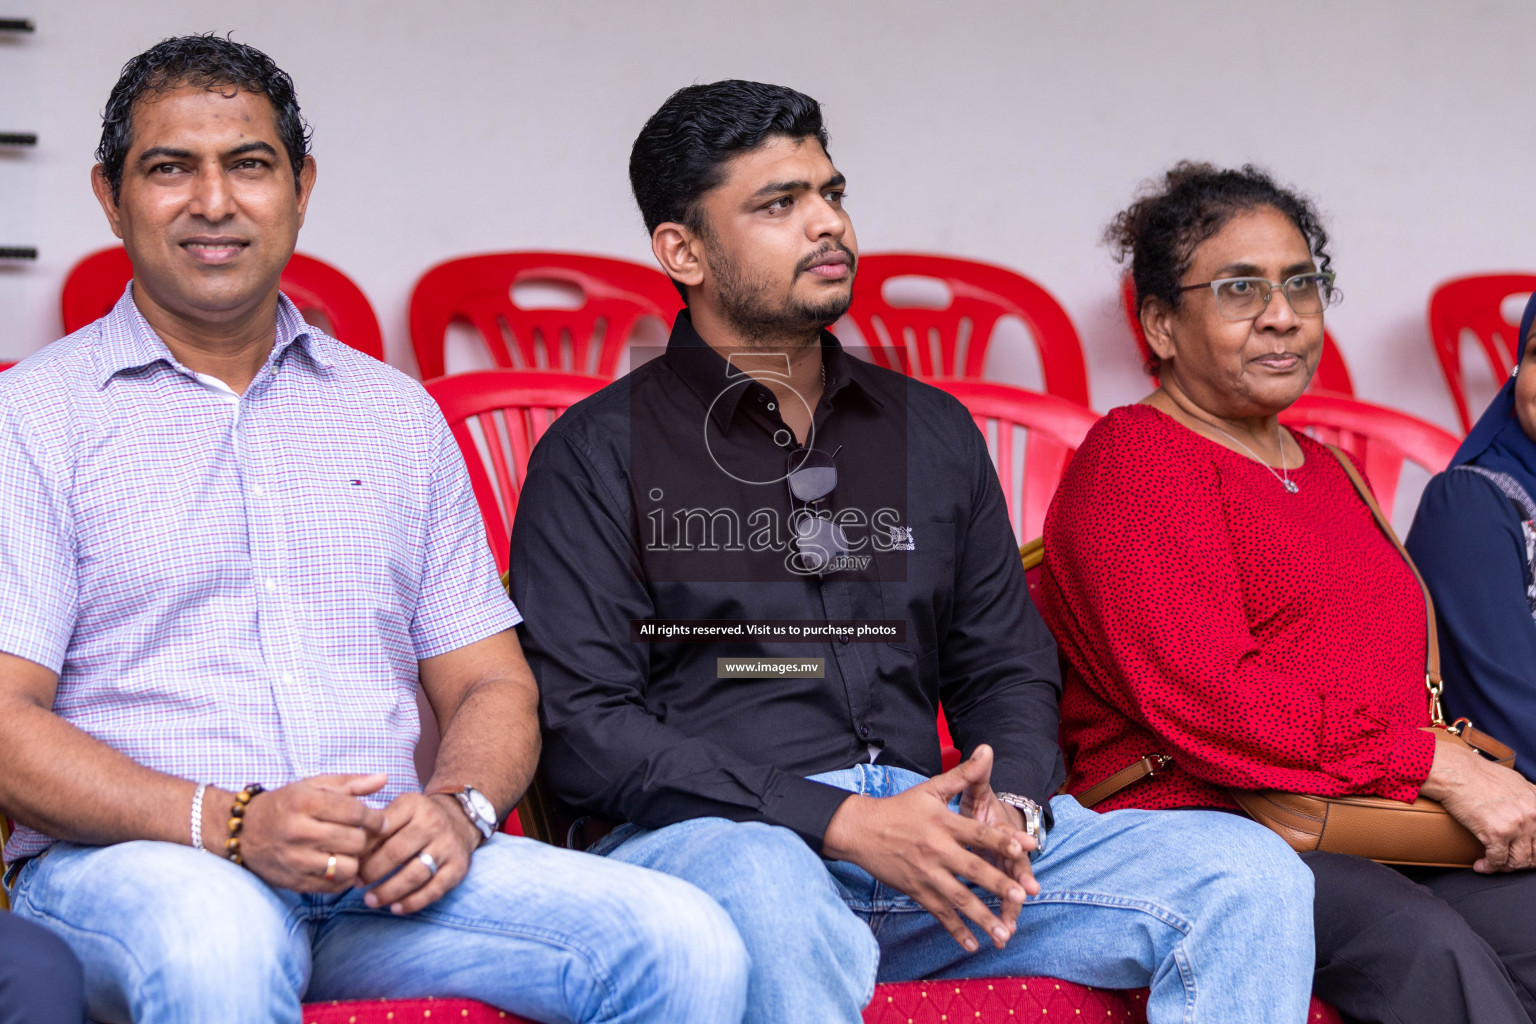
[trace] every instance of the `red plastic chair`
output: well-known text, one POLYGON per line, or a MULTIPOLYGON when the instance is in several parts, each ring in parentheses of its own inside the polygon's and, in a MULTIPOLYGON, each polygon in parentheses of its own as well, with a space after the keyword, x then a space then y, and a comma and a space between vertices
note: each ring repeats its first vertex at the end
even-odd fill
POLYGON ((996 382, 974 380, 934 379, 929 382, 958 398, 971 413, 986 439, 1005 495, 1016 538, 1021 541, 1041 534, 1046 510, 1066 468, 1067 461, 1100 416, 1092 410, 1053 395, 1039 393, 996 382), (1015 456, 1016 433, 1024 430, 1021 469, 1015 456))
POLYGON ((499 572, 508 570, 510 536, 518 498, 533 447, 551 423, 571 405, 594 393, 609 382, 602 378, 554 371, 526 371, 499 369, 452 375, 427 381, 425 387, 440 406, 465 459, 499 572))
MULTIPOLYGON (((295 252, 281 275, 280 287, 310 322, 354 349, 384 362, 384 344, 378 320, 366 296, 347 275, 317 258, 295 252)), ((92 253, 76 264, 67 275, 61 297, 62 319, 66 335, 80 329, 106 314, 116 304, 132 275, 132 267, 124 247, 118 246, 92 253)))
POLYGON ((1473 421, 1468 405, 1461 364, 1462 332, 1470 330, 1476 337, 1492 369, 1494 380, 1502 384, 1513 364, 1518 345, 1518 323, 1507 320, 1502 311, 1503 302, 1513 295, 1536 292, 1536 273, 1503 273, 1463 277, 1443 282, 1431 294, 1428 312, 1429 328, 1437 357, 1457 411, 1463 432, 1469 431, 1473 421))
POLYGON ((1359 459, 1385 516, 1391 518, 1403 462, 1411 461, 1433 474, 1445 470, 1459 445, 1458 438, 1439 427, 1399 411, 1342 396, 1317 393, 1304 395, 1279 417, 1283 424, 1304 431, 1320 442, 1337 445, 1359 459))
POLYGON ((909 253, 881 253, 860 256, 848 315, 857 326, 876 363, 920 377, 981 378, 988 348, 999 320, 1007 315, 1020 318, 1034 337, 1039 353, 1046 392, 1086 407, 1089 401, 1087 377, 1079 336, 1064 310, 1049 293, 1032 281, 1006 268, 964 259, 909 253), (949 302, 941 308, 922 305, 893 305, 884 290, 891 278, 918 277, 937 279, 948 289, 949 302))
POLYGON ((445 350, 448 325, 459 320, 475 327, 497 366, 512 369, 550 369, 592 374, 611 379, 636 325, 645 317, 656 317, 669 326, 684 303, 669 279, 658 270, 624 260, 588 255, 544 252, 508 252, 453 259, 427 271, 416 284, 410 302, 410 332, 422 377, 427 380, 445 374, 445 350), (513 290, 518 284, 557 284, 578 289, 585 300, 578 308, 524 308, 515 304, 513 290))
MULTIPOLYGON (((1355 395, 1352 379, 1337 343, 1325 327, 1323 345, 1318 366, 1307 389, 1307 393, 1325 392, 1350 396, 1355 395)), ((1144 366, 1151 360, 1150 348, 1142 328, 1135 299, 1135 286, 1131 276, 1128 272, 1121 278, 1121 297, 1123 309, 1144 366)))

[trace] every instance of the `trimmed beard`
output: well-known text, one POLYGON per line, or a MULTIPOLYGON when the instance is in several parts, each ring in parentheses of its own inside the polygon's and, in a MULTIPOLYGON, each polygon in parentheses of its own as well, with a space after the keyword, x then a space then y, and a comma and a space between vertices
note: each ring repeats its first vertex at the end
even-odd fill
MULTIPOLYGON (((816 342, 818 333, 842 317, 851 303, 851 289, 847 294, 832 296, 817 304, 805 303, 789 298, 779 305, 773 305, 768 297, 771 287, 768 282, 743 272, 709 234, 701 232, 712 271, 715 275, 721 314, 750 348, 773 349, 782 347, 787 340, 795 348, 805 348, 816 342)), ((829 244, 804 259, 796 269, 796 278, 812 263, 833 251, 842 251, 849 256, 850 281, 856 265, 854 254, 841 244, 829 244)))

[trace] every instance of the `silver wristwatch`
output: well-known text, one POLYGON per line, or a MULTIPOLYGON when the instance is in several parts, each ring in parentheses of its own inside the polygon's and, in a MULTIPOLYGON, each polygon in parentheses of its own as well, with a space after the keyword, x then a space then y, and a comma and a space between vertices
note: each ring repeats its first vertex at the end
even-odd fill
POLYGON ((495 807, 485 795, 473 787, 465 786, 457 790, 443 791, 455 797, 466 815, 479 831, 485 840, 489 840, 496 832, 498 823, 495 807))
POLYGON ((1020 811, 1024 821, 1024 831, 1037 842, 1036 852, 1043 852, 1045 844, 1046 831, 1040 806, 1030 798, 1016 794, 993 791, 999 801, 1020 811))

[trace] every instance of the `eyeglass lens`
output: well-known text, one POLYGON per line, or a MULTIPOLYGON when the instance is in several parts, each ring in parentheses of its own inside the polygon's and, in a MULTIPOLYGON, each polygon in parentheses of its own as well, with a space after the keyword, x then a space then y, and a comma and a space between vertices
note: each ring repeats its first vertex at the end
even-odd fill
POLYGON ((837 469, 828 453, 815 449, 792 452, 790 456, 790 469, 787 478, 792 495, 801 502, 817 502, 830 494, 837 484, 837 469))
MULTIPOLYGON (((1249 319, 1261 314, 1271 300, 1272 284, 1263 278, 1234 278, 1215 282, 1218 311, 1223 317, 1231 319, 1249 319)), ((1307 274, 1290 277, 1281 286, 1292 309, 1298 315, 1314 315, 1322 312, 1326 304, 1327 293, 1326 278, 1321 274, 1307 274)))
POLYGON ((833 559, 839 559, 849 553, 849 543, 841 527, 829 519, 822 518, 808 511, 797 513, 794 525, 794 539, 798 555, 797 562, 799 567, 808 573, 819 574, 825 571, 833 559))

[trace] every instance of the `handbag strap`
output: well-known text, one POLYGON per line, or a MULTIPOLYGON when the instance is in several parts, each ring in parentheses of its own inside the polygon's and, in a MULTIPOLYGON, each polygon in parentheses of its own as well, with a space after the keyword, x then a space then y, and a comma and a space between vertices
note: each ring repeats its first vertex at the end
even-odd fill
POLYGON ((1424 599, 1427 629, 1426 674, 1425 681, 1429 696, 1429 708, 1432 726, 1447 728, 1441 700, 1443 684, 1440 668, 1436 616, 1433 601, 1426 583, 1409 554, 1376 501, 1369 487, 1349 457, 1337 446, 1330 444, 1326 446, 1339 462, 1358 494, 1368 507, 1381 531, 1399 552, 1419 584, 1424 599))
POLYGON ((1172 756, 1164 754, 1149 754, 1108 777, 1076 796, 1077 802, 1085 808, 1090 808, 1133 784, 1153 775, 1172 762, 1172 756))

